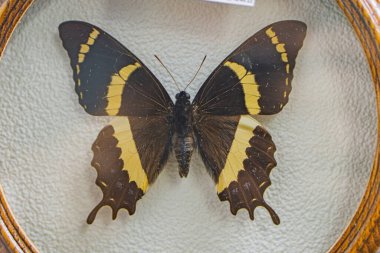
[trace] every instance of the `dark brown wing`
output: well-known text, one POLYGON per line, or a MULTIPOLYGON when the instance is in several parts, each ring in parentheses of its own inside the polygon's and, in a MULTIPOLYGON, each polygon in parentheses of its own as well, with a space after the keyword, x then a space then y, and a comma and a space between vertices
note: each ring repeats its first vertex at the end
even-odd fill
POLYGON ((94 154, 92 162, 92 166, 96 168, 98 175, 96 182, 103 192, 103 198, 90 214, 87 220, 89 224, 93 222, 99 209, 103 206, 107 205, 111 207, 113 211, 113 219, 115 219, 120 208, 126 208, 130 215, 134 214, 136 207, 136 203, 144 194, 160 173, 167 160, 171 143, 171 124, 166 117, 157 116, 155 117, 119 117, 113 121, 100 132, 92 147, 94 154))
POLYGON ((173 104, 168 94, 159 82, 143 63, 126 48, 109 35, 97 27, 84 22, 70 21, 60 24, 59 30, 63 45, 69 55, 79 101, 88 114, 101 116, 112 115, 129 117, 120 117, 113 121, 100 132, 92 147, 94 154, 92 165, 96 168, 98 175, 96 182, 103 192, 103 198, 90 214, 87 219, 88 224, 93 222, 99 209, 106 204, 112 208, 114 220, 120 208, 126 208, 131 215, 135 212, 137 202, 148 189, 149 184, 153 183, 167 161, 172 135, 172 124, 169 119, 172 113, 173 104))
POLYGON ((108 34, 96 26, 84 22, 76 21, 63 22, 59 27, 59 31, 63 44, 69 55, 75 83, 75 89, 79 98, 79 102, 86 111, 90 114, 100 116, 112 115, 125 116, 133 116, 166 115, 171 109, 173 104, 168 94, 157 79, 142 62, 125 47, 108 34))
POLYGON ((268 132, 255 120, 250 115, 238 116, 225 116, 203 115, 196 118, 197 124, 195 131, 196 136, 200 153, 208 171, 217 185, 217 192, 221 201, 229 200, 231 213, 235 215, 239 209, 244 208, 248 210, 250 218, 254 220, 254 211, 257 206, 263 206, 268 210, 275 225, 280 223, 279 217, 274 211, 265 201, 263 197, 264 192, 271 183, 269 176, 271 171, 276 165, 274 154, 276 148, 268 132))
POLYGON ((282 21, 270 25, 261 30, 246 41, 240 46, 219 65, 205 82, 197 94, 193 102, 193 106, 198 109, 198 113, 206 113, 216 115, 240 115, 249 114, 254 115, 261 114, 263 115, 274 114, 280 111, 288 101, 288 97, 291 90, 291 82, 293 78, 293 70, 295 66, 295 60, 299 50, 302 46, 306 33, 306 26, 303 22, 297 21, 282 21))
POLYGON ((194 129, 200 153, 207 168, 217 185, 218 196, 222 201, 229 200, 231 211, 235 215, 240 208, 247 209, 252 220, 254 216, 254 209, 258 206, 263 206, 268 210, 275 224, 279 224, 280 220, 278 216, 263 198, 264 191, 271 183, 269 176, 271 170, 277 165, 274 158, 275 146, 268 132, 255 121, 250 115, 261 114, 265 115, 278 113, 288 101, 296 56, 303 43, 306 33, 306 25, 298 21, 282 21, 270 25, 261 30, 246 41, 240 46, 219 65, 205 82, 197 94, 193 102, 194 129))

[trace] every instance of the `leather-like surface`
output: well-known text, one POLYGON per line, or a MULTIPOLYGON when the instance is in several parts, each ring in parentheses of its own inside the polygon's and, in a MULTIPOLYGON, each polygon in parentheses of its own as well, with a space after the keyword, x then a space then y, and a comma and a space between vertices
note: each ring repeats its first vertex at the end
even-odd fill
POLYGON ((15 32, 0 64, 0 181, 18 221, 42 252, 325 252, 339 236, 355 212, 368 180, 375 149, 377 122, 374 91, 364 54, 348 22, 333 0, 312 1, 258 0, 254 8, 225 5, 196 0, 128 1, 121 0, 95 1, 56 1, 38 0, 15 32), (89 210, 101 200, 101 192, 95 184, 96 172, 89 164, 92 158, 91 145, 98 133, 111 119, 106 117, 94 117, 85 113, 78 102, 68 58, 58 37, 58 24, 69 19, 83 20, 97 25, 115 37, 137 55, 152 70, 174 98, 177 89, 153 55, 158 54, 172 72, 182 87, 190 80, 205 54, 209 56, 189 91, 193 97, 200 85, 225 56, 256 31, 273 22, 286 19, 298 19, 308 24, 308 35, 298 57, 292 91, 288 105, 277 115, 258 118, 270 132, 277 147, 276 157, 279 165, 272 172, 272 184, 264 196, 281 218, 281 224, 275 227, 266 211, 260 207, 256 212, 254 223, 250 220, 246 211, 240 211, 237 217, 230 214, 228 203, 219 202, 212 180, 206 172, 199 155, 193 157, 188 179, 180 179, 174 157, 149 191, 137 205, 136 215, 129 217, 126 211, 121 211, 117 220, 112 222, 110 209, 103 208, 92 226, 85 224, 89 210))

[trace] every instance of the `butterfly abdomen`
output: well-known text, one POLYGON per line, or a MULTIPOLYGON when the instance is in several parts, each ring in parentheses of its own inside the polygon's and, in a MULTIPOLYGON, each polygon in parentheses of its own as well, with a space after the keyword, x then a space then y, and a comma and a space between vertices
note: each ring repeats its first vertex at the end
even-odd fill
POLYGON ((181 138, 175 138, 175 153, 179 166, 179 173, 181 177, 185 177, 188 175, 189 169, 190 160, 194 149, 194 140, 192 136, 187 136, 189 137, 181 138))
POLYGON ((174 108, 174 125, 175 131, 173 141, 174 150, 179 166, 179 173, 181 177, 186 177, 189 171, 189 165, 190 161, 194 148, 194 140, 192 126, 192 113, 189 94, 183 91, 176 95, 176 102, 174 108))

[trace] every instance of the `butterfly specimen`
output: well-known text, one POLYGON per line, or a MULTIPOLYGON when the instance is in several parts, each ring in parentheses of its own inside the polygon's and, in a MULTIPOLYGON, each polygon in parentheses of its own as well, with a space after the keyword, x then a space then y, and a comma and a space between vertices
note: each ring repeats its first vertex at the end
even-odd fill
POLYGON ((92 146, 94 156, 91 164, 98 172, 96 183, 103 191, 103 198, 88 216, 87 223, 92 224, 99 209, 106 205, 111 207, 114 220, 121 208, 127 209, 130 215, 134 214, 137 201, 142 197, 164 168, 170 152, 174 151, 178 164, 180 177, 188 176, 190 160, 194 149, 198 149, 207 170, 216 184, 218 197, 222 201, 229 200, 231 213, 235 215, 240 208, 248 209, 249 217, 254 220, 254 211, 257 206, 266 207, 275 225, 280 223, 279 217, 263 198, 264 192, 271 183, 269 174, 276 165, 274 155, 276 148, 269 133, 251 115, 269 115, 277 113, 287 104, 290 91, 296 57, 306 35, 306 25, 299 21, 283 21, 272 24, 261 30, 247 40, 234 51, 212 72, 191 102, 189 94, 185 91, 178 92, 174 103, 160 82, 152 73, 134 54, 108 34, 96 26, 81 21, 67 21, 58 26, 63 45, 69 55, 75 83, 75 90, 79 97, 79 102, 87 113, 98 116, 118 116, 107 126, 102 129, 92 146))

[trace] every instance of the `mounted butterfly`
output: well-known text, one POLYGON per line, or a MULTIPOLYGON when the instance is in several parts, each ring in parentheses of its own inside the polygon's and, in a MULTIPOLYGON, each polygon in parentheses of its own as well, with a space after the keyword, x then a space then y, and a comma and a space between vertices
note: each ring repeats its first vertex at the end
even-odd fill
POLYGON ((160 82, 140 60, 119 42, 96 26, 81 21, 68 21, 59 25, 59 34, 70 57, 76 93, 79 97, 79 102, 88 114, 99 116, 119 116, 100 132, 92 147, 94 155, 91 165, 99 172, 96 182, 103 192, 103 198, 88 216, 87 222, 91 224, 102 206, 108 205, 113 209, 113 220, 121 208, 126 208, 130 215, 134 214, 137 202, 145 193, 163 169, 168 159, 168 155, 173 149, 179 165, 179 173, 182 178, 187 176, 193 150, 197 147, 208 171, 217 186, 217 193, 221 201, 229 200, 231 213, 235 215, 239 209, 244 208, 248 210, 250 218, 254 220, 254 211, 257 206, 263 206, 268 210, 274 223, 280 224, 279 217, 263 198, 264 192, 271 183, 269 174, 276 165, 274 155, 276 148, 270 135, 251 115, 270 115, 280 112, 288 101, 295 64, 295 59, 306 35, 306 25, 298 21, 282 21, 269 25, 248 39, 225 59, 212 73, 204 83, 191 103, 189 94, 184 91, 179 92, 174 103, 160 82))

